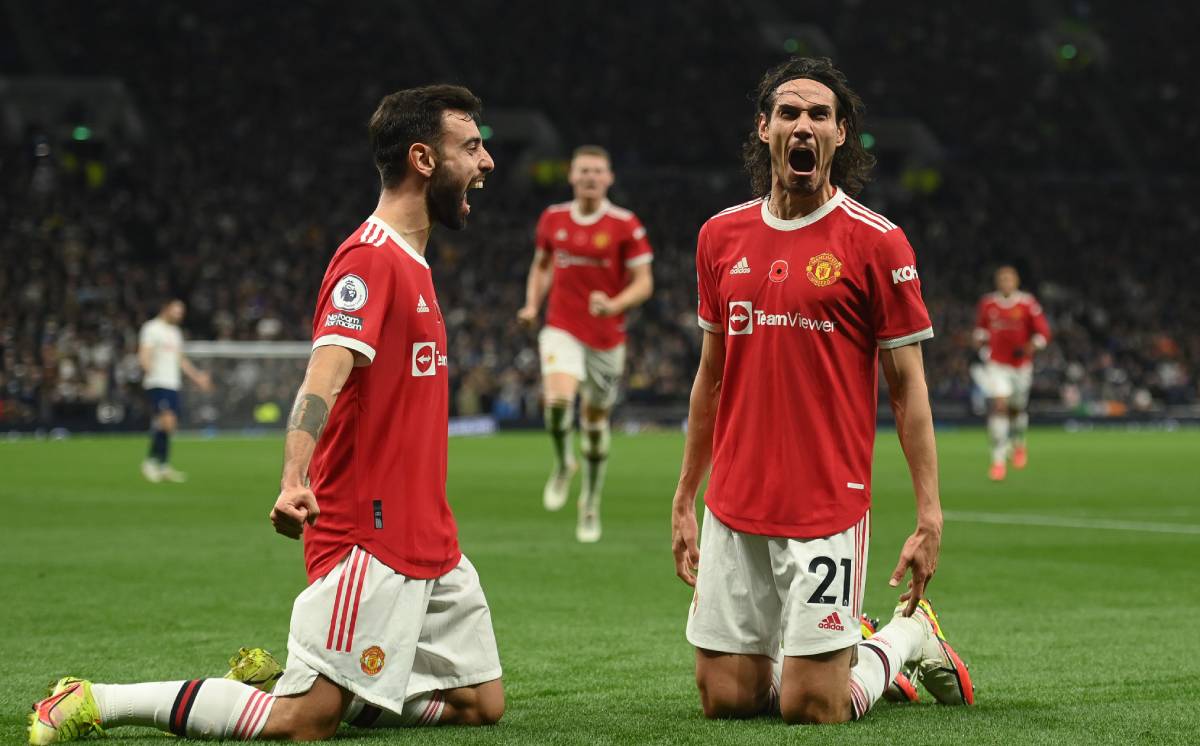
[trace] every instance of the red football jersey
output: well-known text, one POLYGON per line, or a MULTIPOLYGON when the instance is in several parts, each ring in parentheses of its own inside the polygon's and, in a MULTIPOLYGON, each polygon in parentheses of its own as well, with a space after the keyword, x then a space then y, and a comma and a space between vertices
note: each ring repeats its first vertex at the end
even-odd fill
POLYGON ((610 349, 625 341, 624 315, 596 318, 589 313, 588 298, 592 291, 599 290, 612 297, 620 293, 627 284, 627 268, 651 262, 653 255, 644 227, 632 212, 615 206, 606 200, 596 212, 585 216, 580 214, 574 202, 552 205, 541 214, 536 229, 536 248, 551 254, 554 268, 545 324, 566 331, 588 346, 598 349, 610 349))
POLYGON ((316 524, 304 530, 305 563, 310 581, 323 576, 356 544, 393 569, 412 578, 435 579, 457 566, 460 557, 456 525, 445 495, 448 425, 448 365, 446 332, 427 261, 385 223, 373 215, 335 253, 323 278, 313 323, 313 346, 338 345, 363 354, 371 364, 354 368, 337 398, 310 465, 309 476, 321 512, 316 524))
POLYGON ((975 335, 988 343, 990 361, 1010 366, 1019 367, 1032 364, 1032 356, 1028 355, 1026 347, 1031 342, 1038 348, 1044 347, 1052 335, 1039 303, 1031 294, 1019 291, 1006 298, 998 292, 988 293, 979 301, 975 335))
POLYGON ((700 231, 697 250, 700 325, 708 332, 725 335, 726 358, 713 439, 713 464, 704 502, 723 523, 745 533, 793 538, 834 536, 857 523, 870 507, 872 453, 876 427, 878 350, 911 344, 934 336, 922 297, 913 251, 901 229, 840 191, 808 217, 785 221, 772 216, 764 199, 726 209, 707 221, 700 231))

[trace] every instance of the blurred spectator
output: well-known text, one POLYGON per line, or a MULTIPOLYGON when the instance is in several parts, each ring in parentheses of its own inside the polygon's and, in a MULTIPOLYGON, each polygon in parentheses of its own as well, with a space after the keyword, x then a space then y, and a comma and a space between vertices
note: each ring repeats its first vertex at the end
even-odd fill
MULTIPOLYGON (((286 24, 272 10, 232 2, 87 4, 42 0, 27 13, 63 74, 111 74, 127 81, 149 126, 146 143, 125 142, 117 132, 83 158, 55 136, 59 122, 0 152, 0 426, 111 426, 145 423, 136 358, 136 330, 167 294, 188 302, 187 335, 196 340, 307 340, 317 288, 330 253, 372 208, 377 187, 365 144, 365 120, 381 94, 442 77, 467 80, 488 106, 544 110, 569 145, 597 141, 612 150, 618 179, 613 197, 642 216, 656 250, 654 299, 631 318, 627 397, 635 404, 686 402, 698 354, 693 259, 695 232, 706 217, 747 197, 737 153, 750 123, 747 94, 763 70, 784 54, 765 48, 757 17, 736 2, 643 3, 616 14, 604 3, 532 4, 479 0, 472 5, 490 31, 468 37, 441 28, 446 21, 430 2, 346 7, 328 0, 289 6, 286 24), (431 33, 442 54, 429 55, 431 33)), ((1183 95, 1197 52, 1181 35, 1200 20, 1196 7, 1181 5, 1153 14, 1100 13, 1074 3, 1069 28, 1086 30, 1086 44, 1058 46, 1063 20, 997 5, 983 24, 971 5, 871 5, 845 0, 820 19, 790 7, 787 24, 819 23, 838 48, 838 60, 875 115, 916 117, 929 126, 947 151, 930 180, 906 178, 904 157, 887 153, 862 200, 904 227, 918 253, 923 286, 938 336, 925 347, 934 400, 966 402, 973 304, 999 262, 1015 263, 1048 312, 1056 337, 1037 365, 1033 404, 1081 412, 1146 411, 1198 402, 1200 298, 1190 287, 1200 268, 1193 238, 1200 233, 1197 99, 1183 95), (1139 135, 1113 129, 1110 115, 1139 120, 1139 135), (1134 42, 1144 37, 1164 40, 1149 51, 1134 42)), ((455 412, 525 420, 539 416, 535 339, 515 325, 539 209, 568 191, 504 176, 513 148, 497 139, 498 178, 477 196, 467 232, 436 231, 429 251, 448 328, 455 412)), ((217 366, 217 394, 190 409, 193 423, 273 424, 287 408, 304 362, 222 363, 217 366)), ((30 72, 16 53, 2 54, 5 72, 30 72)))

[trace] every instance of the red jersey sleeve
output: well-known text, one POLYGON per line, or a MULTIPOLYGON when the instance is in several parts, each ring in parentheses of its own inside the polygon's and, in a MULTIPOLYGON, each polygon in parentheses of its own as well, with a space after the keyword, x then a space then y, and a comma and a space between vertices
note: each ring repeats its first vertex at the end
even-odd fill
POLYGON ((360 245, 338 253, 328 267, 322 285, 313 324, 313 348, 329 345, 338 345, 360 353, 373 363, 382 328, 394 292, 393 263, 388 254, 392 248, 360 245))
POLYGON ((882 349, 894 348, 931 338, 933 334, 931 322, 922 298, 914 251, 901 230, 897 228, 887 232, 880 239, 867 265, 871 310, 877 344, 882 349))
POLYGON ((637 217, 633 216, 628 222, 630 233, 626 240, 622 243, 621 252, 621 258, 625 267, 629 268, 651 262, 653 258, 652 248, 646 237, 646 230, 637 217))
POLYGON ((542 212, 537 223, 535 231, 535 249, 549 253, 553 251, 551 240, 551 230, 549 217, 550 213, 548 210, 542 212))
POLYGON ((707 245, 708 223, 701 228, 697 243, 696 258, 696 266, 698 290, 698 325, 707 332, 723 334, 725 329, 725 315, 721 306, 719 290, 707 245))
POLYGON ((1051 331, 1042 309, 1037 300, 1031 297, 1029 305, 1029 317, 1031 338, 1035 345, 1039 349, 1044 348, 1051 338, 1051 331))

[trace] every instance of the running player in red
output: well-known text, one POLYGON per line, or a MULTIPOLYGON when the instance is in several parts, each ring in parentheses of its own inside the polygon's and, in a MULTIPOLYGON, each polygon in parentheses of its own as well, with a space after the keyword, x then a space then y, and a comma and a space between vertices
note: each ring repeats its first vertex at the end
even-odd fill
POLYGON ((447 335, 424 254, 433 223, 461 230, 470 210, 465 194, 494 168, 476 124, 481 102, 464 87, 438 85, 400 91, 385 97, 369 122, 369 134, 383 188, 376 211, 336 250, 323 279, 314 320, 313 353, 288 424, 281 489, 270 518, 277 532, 303 540, 309 585, 297 598, 292 615, 287 668, 272 694, 227 678, 124 685, 97 684, 69 677, 59 681, 50 697, 37 704, 29 727, 31 744, 55 743, 121 725, 145 725, 190 738, 315 740, 332 737, 342 719, 365 726, 495 723, 505 710, 501 670, 487 603, 473 566, 459 550, 455 523, 445 497, 448 411, 447 335))
POLYGON ((548 207, 537 223, 535 255, 528 277, 525 305, 518 311, 518 320, 530 326, 536 323, 542 302, 550 294, 546 322, 538 337, 543 383, 546 427, 553 441, 555 463, 542 495, 545 509, 558 511, 565 503, 576 466, 571 439, 576 394, 581 394, 584 468, 584 479, 579 499, 576 535, 580 542, 595 542, 601 538, 600 501, 610 442, 610 415, 618 396, 625 356, 625 312, 645 302, 653 294, 652 250, 639 219, 631 212, 610 203, 606 195, 614 179, 608 152, 591 144, 575 150, 568 177, 574 193, 573 201, 548 207))
POLYGON ((994 278, 996 291, 983 296, 979 302, 974 338, 981 351, 982 364, 973 370, 973 377, 990 401, 988 425, 992 456, 989 478, 997 482, 1006 477, 1006 459, 1011 454, 1014 469, 1024 469, 1027 463, 1026 433, 1028 426, 1028 403, 1032 381, 1034 352, 1044 349, 1052 334, 1038 301, 1030 294, 1019 290, 1020 278, 1015 267, 1005 265, 996 270, 994 278))
POLYGON ((906 669, 940 702, 967 705, 974 699, 966 668, 950 648, 924 593, 937 565, 942 529, 934 433, 919 343, 934 336, 921 294, 914 252, 900 228, 850 197, 864 182, 874 161, 859 142, 861 102, 828 59, 797 58, 767 72, 758 87, 756 121, 744 154, 756 194, 763 196, 720 212, 703 225, 698 241, 699 324, 704 330, 701 360, 691 396, 686 444, 672 518, 676 573, 695 589, 686 635, 696 650, 696 679, 705 716, 745 717, 778 712, 788 723, 829 723, 861 718, 906 669), (916 497, 916 529, 905 543, 890 581, 895 587, 909 570, 913 575, 891 621, 865 642, 859 627, 870 534, 871 470, 877 403, 877 370, 881 361, 916 497), (696 494, 709 467, 702 541, 697 545, 696 494))

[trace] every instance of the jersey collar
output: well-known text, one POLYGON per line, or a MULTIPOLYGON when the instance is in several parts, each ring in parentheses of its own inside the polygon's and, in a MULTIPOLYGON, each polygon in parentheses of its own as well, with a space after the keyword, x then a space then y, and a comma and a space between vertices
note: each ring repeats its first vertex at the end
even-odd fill
POLYGON ((382 229, 387 236, 395 243, 399 246, 399 248, 422 266, 428 270, 429 266, 424 257, 421 255, 387 223, 375 215, 372 215, 367 218, 367 222, 382 229))
POLYGON ((773 229, 784 231, 792 231, 815 223, 836 209, 844 200, 846 195, 840 188, 836 188, 835 194, 826 202, 813 212, 797 219, 789 220, 780 219, 772 214, 769 209, 770 194, 764 199, 761 208, 762 221, 773 229))
POLYGON ((580 212, 578 202, 574 200, 570 203, 570 216, 573 222, 581 226, 589 226, 598 222, 608 211, 612 204, 605 198, 600 204, 597 210, 591 214, 585 215, 580 212))

